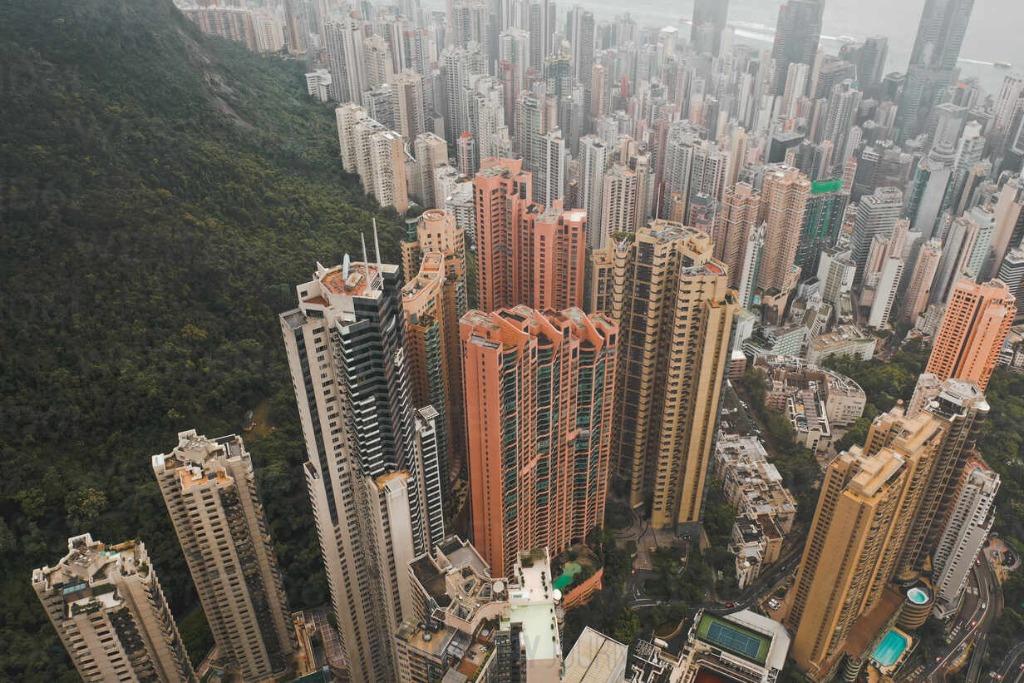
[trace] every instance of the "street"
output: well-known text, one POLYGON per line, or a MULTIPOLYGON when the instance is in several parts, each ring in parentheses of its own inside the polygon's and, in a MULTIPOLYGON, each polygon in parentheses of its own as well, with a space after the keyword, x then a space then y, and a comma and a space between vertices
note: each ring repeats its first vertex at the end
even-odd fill
POLYGON ((968 681, 977 681, 980 674, 988 630, 998 617, 1002 608, 1002 597, 995 574, 986 560, 982 559, 981 563, 974 567, 968 581, 967 593, 963 604, 950 632, 952 637, 942 654, 921 671, 920 667, 905 677, 910 683, 919 683, 925 681, 938 683, 944 680, 947 671, 962 655, 966 648, 975 645, 966 673, 968 681))

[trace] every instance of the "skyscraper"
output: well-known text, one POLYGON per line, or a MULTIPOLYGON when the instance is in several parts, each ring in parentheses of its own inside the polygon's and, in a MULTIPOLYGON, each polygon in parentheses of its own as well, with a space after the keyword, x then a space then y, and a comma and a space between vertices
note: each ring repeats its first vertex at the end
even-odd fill
POLYGON ((732 321, 736 306, 729 292, 726 266, 713 258, 711 236, 677 224, 656 220, 651 226, 643 227, 617 248, 612 318, 620 322, 620 340, 613 450, 619 477, 630 481, 630 504, 638 508, 651 501, 651 523, 659 529, 698 521, 716 421, 721 384, 728 357, 732 321))
POLYGON ((577 81, 587 81, 590 77, 594 62, 595 40, 595 19, 593 13, 576 5, 567 12, 566 36, 572 48, 572 65, 574 76, 577 81))
POLYGON ((136 540, 110 546, 92 539, 88 533, 68 539, 68 553, 53 567, 46 566, 33 571, 32 586, 82 680, 98 683, 109 681, 152 681, 160 683, 194 683, 197 679, 174 619, 144 545, 136 540))
POLYGON ((522 222, 524 213, 531 203, 533 174, 523 171, 522 160, 506 160, 488 159, 483 162, 473 181, 476 222, 476 239, 478 250, 478 277, 477 288, 479 305, 482 310, 491 311, 510 306, 521 296, 514 288, 515 277, 513 253, 519 249, 513 236, 517 225, 522 222))
POLYGON ((812 183, 801 234, 799 240, 795 262, 801 269, 801 279, 805 280, 816 276, 820 254, 835 245, 841 229, 849 199, 849 193, 844 188, 841 179, 825 181, 818 181, 812 183))
POLYGON ((464 421, 462 415, 462 389, 461 356, 456 332, 459 318, 467 311, 464 232, 458 228, 452 215, 440 210, 425 211, 417 222, 415 241, 403 241, 403 271, 417 274, 409 276, 402 290, 402 303, 406 324, 405 349, 408 355, 411 399, 417 409, 432 406, 436 414, 435 438, 437 442, 439 457, 438 468, 446 502, 452 476, 460 464, 454 458, 464 452, 464 421))
POLYGON ((787 0, 780 8, 772 52, 775 68, 774 86, 776 95, 783 95, 784 88, 790 64, 801 64, 814 65, 817 54, 822 26, 824 7, 824 0, 787 0))
POLYGON ((443 507, 427 497, 440 489, 426 478, 441 468, 424 460, 437 452, 425 452, 412 406, 398 266, 348 260, 330 269, 318 264, 313 280, 297 286, 298 307, 279 316, 308 456, 304 469, 340 636, 355 681, 395 681, 392 639, 410 606, 406 573, 399 570, 410 560, 432 546, 431 531, 444 526, 434 517, 443 507))
POLYGON ((744 254, 748 236, 757 224, 761 207, 761 196, 747 183, 741 182, 726 188, 718 214, 713 239, 715 257, 725 263, 728 268, 730 286, 737 286, 742 275, 744 254))
POLYGON ((928 304, 932 285, 942 254, 942 242, 933 238, 920 247, 908 287, 904 296, 903 311, 904 320, 914 323, 919 315, 924 311, 928 304))
POLYGON ((851 242, 851 255, 858 268, 856 281, 859 283, 863 277, 865 267, 873 240, 877 237, 887 239, 892 233, 903 211, 903 193, 896 188, 878 188, 872 195, 862 197, 858 204, 851 242))
POLYGON ((968 464, 958 484, 956 501, 942 534, 935 552, 933 574, 935 578, 935 616, 945 619, 955 613, 960 607, 969 572, 987 540, 994 521, 994 501, 1000 485, 1000 477, 979 459, 968 464))
POLYGON ((478 246, 478 296, 481 310, 491 311, 523 304, 542 310, 582 306, 587 226, 587 216, 583 210, 562 211, 560 202, 547 209, 529 199, 532 175, 522 170, 522 160, 486 159, 474 180, 474 197, 478 246))
POLYGON ((722 33, 726 29, 728 14, 729 0, 695 0, 692 19, 690 42, 696 52, 701 53, 709 53, 716 57, 720 55, 722 33))
POLYGON ((566 176, 566 145, 560 129, 555 128, 542 136, 539 142, 541 155, 537 161, 534 174, 534 199, 541 205, 547 208, 553 207, 557 201, 562 200, 564 196, 566 176))
POLYGON ((996 279, 984 284, 962 279, 954 285, 925 370, 944 380, 952 377, 974 381, 984 391, 997 363, 998 356, 1016 314, 1016 300, 1002 281, 996 279))
POLYGON ((975 0, 927 0, 922 12, 903 90, 898 115, 898 127, 901 131, 901 141, 913 137, 924 130, 927 118, 940 90, 953 82, 961 49, 975 0))
POLYGON ((638 180, 636 172, 621 164, 615 164, 603 174, 602 203, 599 222, 604 233, 599 240, 599 244, 603 244, 617 234, 636 232, 636 221, 637 216, 636 205, 638 198, 638 180))
POLYGON ((856 446, 837 457, 827 468, 810 531, 792 590, 792 604, 785 623, 795 633, 791 653, 799 668, 816 680, 824 680, 834 670, 842 653, 842 647, 856 622, 878 604, 896 569, 897 558, 914 521, 916 511, 945 434, 945 425, 930 413, 922 413, 912 419, 900 421, 896 435, 874 423, 863 448, 856 446))
POLYGON ((762 188, 762 201, 766 224, 765 246, 762 258, 758 286, 765 290, 775 290, 781 293, 786 292, 791 282, 807 207, 811 194, 811 183, 808 177, 795 168, 779 165, 768 168, 762 188))
POLYGON ((470 426, 468 447, 473 533, 476 547, 491 566, 510 573, 518 554, 529 548, 545 546, 557 554, 603 524, 612 431, 617 326, 601 314, 588 316, 578 309, 540 313, 523 305, 490 313, 471 311, 461 320, 461 332, 466 378, 466 419, 470 426))
POLYGON ((211 440, 192 430, 179 433, 177 446, 170 453, 154 455, 151 464, 219 652, 228 665, 247 680, 262 680, 288 672, 296 645, 280 571, 257 487, 252 463, 240 437, 232 435, 211 440))
POLYGON ((588 135, 580 138, 579 206, 587 212, 588 222, 588 246, 592 249, 600 248, 604 244, 603 215, 603 203, 604 175, 609 163, 607 147, 601 139, 593 135, 588 135))

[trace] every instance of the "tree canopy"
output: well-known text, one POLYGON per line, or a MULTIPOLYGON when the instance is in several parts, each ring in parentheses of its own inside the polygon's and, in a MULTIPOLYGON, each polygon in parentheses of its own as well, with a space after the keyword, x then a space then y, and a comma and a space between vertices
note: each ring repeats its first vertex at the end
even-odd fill
POLYGON ((204 36, 166 0, 11 0, 0 5, 0 170, 0 218, 4 243, 0 253, 0 463, 0 595, 0 678, 7 680, 78 680, 29 585, 32 568, 57 562, 66 550, 66 537, 87 531, 108 543, 137 537, 146 543, 170 603, 200 641, 205 630, 187 571, 150 468, 150 455, 171 449, 177 431, 194 427, 212 436, 239 431, 246 411, 260 407, 266 422, 258 434, 246 433, 293 608, 324 603, 326 592, 301 471, 303 449, 276 315, 294 305, 294 285, 307 280, 317 261, 338 263, 377 214, 385 258, 396 263, 399 225, 364 196, 358 182, 339 167, 333 111, 306 99, 300 63, 248 53, 239 45, 204 36))

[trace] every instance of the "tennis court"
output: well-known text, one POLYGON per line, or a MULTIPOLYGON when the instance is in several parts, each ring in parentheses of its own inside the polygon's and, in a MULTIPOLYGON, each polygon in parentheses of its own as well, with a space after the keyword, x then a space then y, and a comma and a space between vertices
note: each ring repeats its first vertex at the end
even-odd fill
POLYGON ((769 639, 744 627, 713 615, 704 614, 698 626, 697 635, 703 640, 723 650, 750 660, 757 663, 763 663, 767 656, 770 645, 769 639))

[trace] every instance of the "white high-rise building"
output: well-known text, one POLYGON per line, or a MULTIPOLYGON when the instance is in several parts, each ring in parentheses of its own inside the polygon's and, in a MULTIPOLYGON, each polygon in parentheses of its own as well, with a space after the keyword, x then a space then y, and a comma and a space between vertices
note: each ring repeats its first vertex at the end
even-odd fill
POLYGON ((741 308, 750 308, 754 303, 754 291, 757 286, 760 272, 765 240, 766 226, 762 225, 751 229, 748 234, 744 249, 742 265, 742 273, 739 280, 738 293, 738 301, 741 308))
POLYGON ((407 141, 413 141, 420 135, 427 132, 426 117, 426 106, 423 76, 409 69, 389 78, 394 98, 392 108, 396 125, 396 130, 403 135, 407 141))
POLYGON ((868 319, 868 326, 875 329, 882 329, 888 325, 896 296, 898 292, 904 269, 904 260, 898 255, 893 254, 886 258, 882 266, 875 289, 874 297, 868 319))
POLYGON ((406 159, 404 138, 395 131, 385 130, 374 133, 371 137, 371 157, 372 181, 371 192, 382 207, 393 207, 400 215, 408 209, 409 204, 406 180, 406 159))
POLYGON ((367 89, 372 89, 391 82, 394 75, 393 61, 389 46, 386 40, 380 35, 372 35, 364 40, 364 62, 366 71, 365 82, 367 89))
POLYGON ((891 235, 902 213, 903 207, 903 194, 899 189, 891 187, 877 189, 873 194, 862 197, 857 207, 851 244, 851 255, 857 266, 857 280, 863 279, 863 272, 874 237, 886 239, 891 235))
POLYGON ((555 202, 563 199, 566 182, 566 146, 560 130, 556 128, 544 135, 541 139, 541 153, 540 164, 534 175, 534 200, 546 207, 553 207, 555 202))
POLYGON ((969 573, 991 530, 993 522, 993 505, 1000 483, 999 475, 980 462, 976 461, 967 465, 956 502, 944 529, 933 559, 933 575, 938 576, 935 586, 936 597, 934 611, 936 616, 943 619, 955 613, 959 608, 969 573))
POLYGON ((834 248, 822 252, 819 262, 817 276, 820 284, 822 300, 832 305, 834 310, 840 311, 844 298, 848 297, 853 288, 856 266, 852 259, 849 250, 834 248))
POLYGON ((438 169, 448 166, 448 155, 447 144, 444 139, 432 133, 423 133, 416 137, 413 145, 414 149, 416 178, 414 195, 424 208, 439 208, 443 206, 445 192, 443 188, 440 193, 435 191, 435 175, 438 169))
POLYGON ((365 109, 353 103, 347 103, 335 109, 337 130, 339 141, 341 159, 344 170, 349 173, 358 173, 358 157, 359 153, 356 136, 352 133, 356 124, 369 118, 365 109))
POLYGON ((53 567, 46 566, 33 571, 32 585, 60 639, 82 679, 90 683, 105 683, 109 681, 152 681, 156 683, 194 683, 197 679, 174 619, 144 545, 136 540, 109 546, 85 534, 68 539, 68 553, 53 567))
POLYGON ((397 680, 393 635, 413 609, 406 568, 411 560, 439 541, 430 537, 431 529, 443 529, 443 522, 433 518, 441 512, 441 504, 431 497, 438 493, 436 448, 431 447, 429 423, 418 425, 411 403, 404 346, 404 320, 400 298, 401 280, 398 266, 365 262, 350 263, 347 255, 343 264, 329 269, 318 264, 314 279, 297 287, 298 307, 281 315, 280 320, 308 456, 305 472, 334 609, 352 680, 384 683, 397 680))
POLYGON ((262 504, 258 495, 252 462, 240 437, 233 435, 211 440, 193 430, 178 433, 178 444, 170 453, 154 455, 150 462, 222 661, 245 680, 265 680, 282 675, 290 669, 296 644, 279 568, 262 504))

